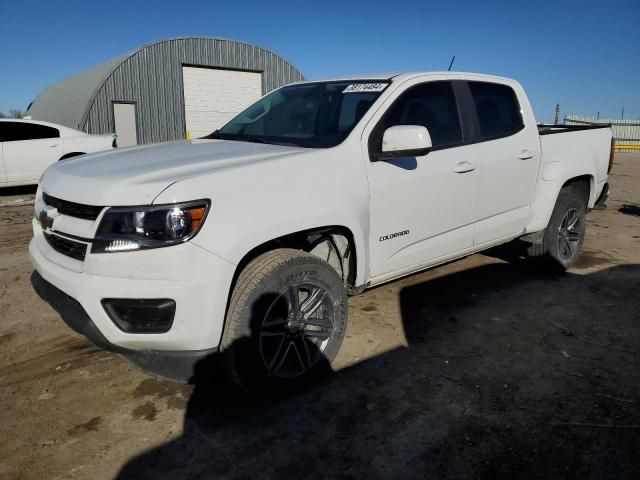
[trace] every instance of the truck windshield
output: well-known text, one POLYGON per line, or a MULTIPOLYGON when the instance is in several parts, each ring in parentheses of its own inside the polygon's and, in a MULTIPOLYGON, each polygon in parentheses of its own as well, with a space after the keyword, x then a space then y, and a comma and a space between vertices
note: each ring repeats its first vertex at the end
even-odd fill
POLYGON ((338 145, 345 139, 386 87, 388 82, 361 81, 355 82, 342 81, 338 82, 321 82, 286 86, 264 97, 241 113, 220 129, 205 137, 242 141, 287 145, 312 148, 328 148, 338 145))

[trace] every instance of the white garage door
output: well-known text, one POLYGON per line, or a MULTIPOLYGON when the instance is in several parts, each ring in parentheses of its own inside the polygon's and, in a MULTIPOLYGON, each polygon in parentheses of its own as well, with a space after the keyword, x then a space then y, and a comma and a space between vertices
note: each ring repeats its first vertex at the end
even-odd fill
POLYGON ((197 138, 208 134, 222 126, 235 115, 253 103, 262 96, 262 73, 213 69, 196 67, 183 67, 183 74, 186 126, 188 138, 197 138))

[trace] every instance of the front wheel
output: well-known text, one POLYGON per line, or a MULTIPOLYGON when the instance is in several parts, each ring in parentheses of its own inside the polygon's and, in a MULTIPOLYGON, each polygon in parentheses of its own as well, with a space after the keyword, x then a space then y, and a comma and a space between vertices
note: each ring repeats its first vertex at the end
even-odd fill
POLYGON ((302 386, 328 370, 342 343, 347 323, 347 295, 341 279, 331 266, 319 258, 304 252, 288 249, 278 249, 261 255, 248 264, 238 277, 227 313, 221 346, 221 363, 223 370, 234 382, 247 391, 278 393, 289 388, 302 386))

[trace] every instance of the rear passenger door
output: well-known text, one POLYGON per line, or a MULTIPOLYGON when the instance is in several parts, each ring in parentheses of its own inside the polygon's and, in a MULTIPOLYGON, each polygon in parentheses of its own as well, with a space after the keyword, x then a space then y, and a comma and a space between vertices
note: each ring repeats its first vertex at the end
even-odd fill
POLYGON ((22 183, 31 182, 36 183, 40 176, 49 165, 59 159, 63 153, 62 140, 58 129, 46 125, 24 122, 2 122, 4 130, 3 155, 6 179, 9 184, 18 182, 22 183))
POLYGON ((469 80, 465 103, 470 104, 476 123, 476 140, 473 155, 480 171, 480 177, 475 208, 476 223, 474 237, 474 245, 478 245, 518 233, 523 230, 529 215, 531 202, 536 182, 540 159, 540 149, 536 122, 526 122, 523 116, 523 110, 518 96, 512 87, 505 84, 474 81, 469 80))

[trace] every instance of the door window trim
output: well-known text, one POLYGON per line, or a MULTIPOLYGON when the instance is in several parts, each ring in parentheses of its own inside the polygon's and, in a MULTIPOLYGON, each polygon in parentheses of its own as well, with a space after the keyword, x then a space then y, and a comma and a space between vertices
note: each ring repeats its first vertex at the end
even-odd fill
POLYGON ((507 134, 488 137, 482 137, 480 133, 480 125, 474 100, 471 94, 469 82, 484 83, 495 85, 500 85, 509 88, 513 91, 517 106, 522 113, 522 107, 518 96, 514 88, 508 84, 497 82, 491 82, 480 80, 457 80, 430 80, 414 84, 401 93, 389 106, 385 111, 372 129, 367 142, 368 157, 371 162, 375 161, 374 156, 377 152, 371 147, 376 135, 383 135, 380 131, 380 126, 387 112, 404 93, 410 89, 427 83, 440 82, 449 82, 453 89, 457 105, 460 124, 462 129, 463 141, 455 144, 437 147, 433 147, 430 151, 435 151, 466 146, 511 137, 523 131, 527 126, 524 117, 521 112, 522 123, 521 127, 517 130, 507 134))
POLYGON ((375 155, 382 153, 375 151, 374 143, 378 143, 384 133, 382 129, 383 122, 387 114, 396 104, 403 95, 412 89, 420 87, 426 84, 443 83, 447 83, 451 88, 456 106, 456 111, 458 115, 458 120, 462 137, 462 141, 446 145, 430 148, 428 152, 443 150, 463 146, 467 144, 466 139, 467 135, 472 132, 466 124, 464 118, 469 118, 470 112, 465 112, 466 106, 461 103, 458 96, 456 84, 463 82, 459 80, 433 79, 413 84, 398 95, 385 110, 380 118, 372 129, 367 142, 367 148, 370 162, 376 162, 375 155))

